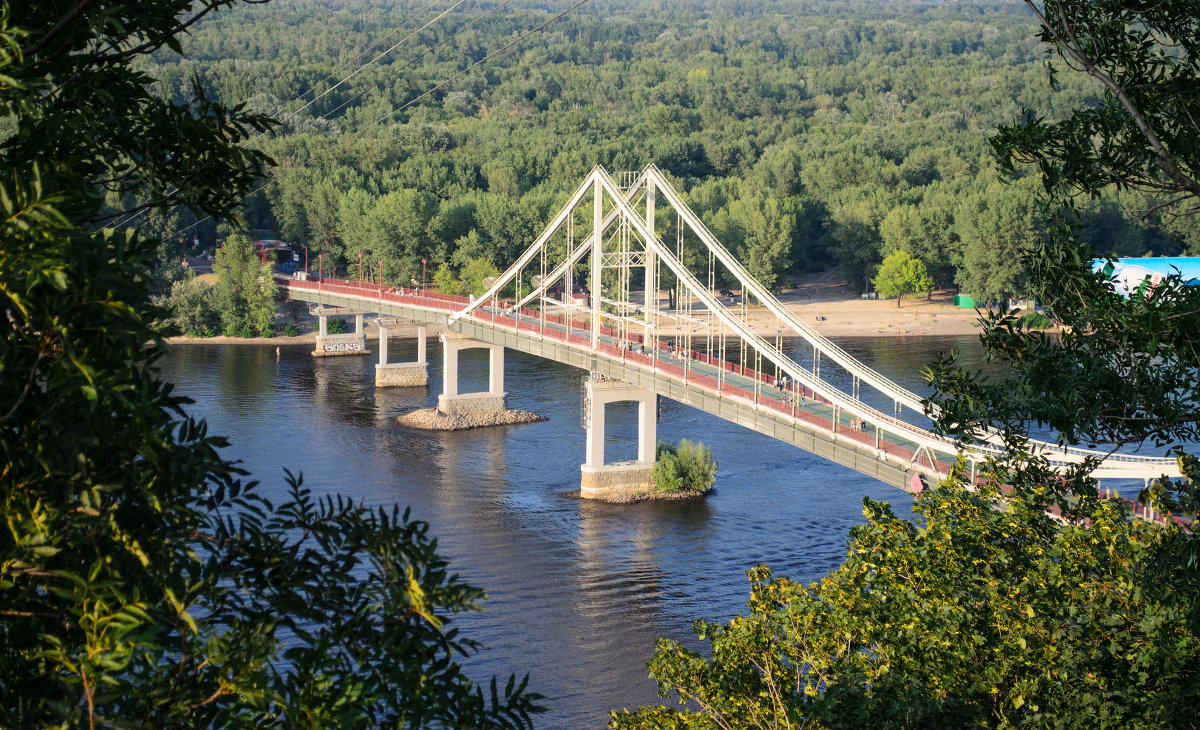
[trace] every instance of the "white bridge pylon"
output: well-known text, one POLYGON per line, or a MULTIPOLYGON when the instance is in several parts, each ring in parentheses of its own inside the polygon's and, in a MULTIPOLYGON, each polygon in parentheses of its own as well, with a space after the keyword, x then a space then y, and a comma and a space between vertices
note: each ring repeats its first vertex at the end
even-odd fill
MULTIPOLYGON (((526 305, 561 309, 570 322, 582 315, 594 350, 603 337, 659 357, 664 344, 691 354, 703 352, 711 361, 739 362, 746 371, 761 373, 773 368, 776 383, 785 376, 794 390, 801 386, 825 399, 837 415, 851 419, 856 429, 873 431, 877 442, 888 435, 917 445, 914 461, 923 455, 933 462, 952 463, 961 452, 974 464, 995 450, 986 446, 963 446, 899 418, 903 407, 924 415, 928 411, 921 397, 879 374, 800 321, 723 246, 688 206, 663 173, 652 165, 637 174, 623 173, 621 186, 600 166, 594 168, 545 230, 494 283, 487 293, 449 315, 449 326, 478 309, 491 307, 510 288, 515 292, 517 317, 526 305), (774 320, 774 343, 765 339, 751 323, 750 297, 774 320), (811 361, 802 365, 784 350, 783 336, 803 338, 812 348, 811 361), (841 368, 852 384, 848 394, 821 376, 822 358, 841 368), (885 413, 861 399, 863 385, 877 394, 876 400, 893 404, 894 416, 885 413), (577 273, 587 280, 589 295, 581 305, 574 290, 577 273), (664 281, 671 284, 673 307, 661 308, 660 295, 664 281), (741 290, 738 303, 727 306, 721 293, 724 288, 741 290), (706 268, 706 282, 694 272, 706 268), (551 295, 561 289, 561 299, 551 295)), ((1095 473, 1141 479, 1149 471, 1178 477, 1178 468, 1171 459, 1116 455, 1095 473)), ((1087 456, 1103 458, 1107 453, 1034 441, 1029 446, 1055 464, 1077 463, 1087 456)), ((713 371, 713 378, 726 378, 725 366, 713 371)), ((693 367, 691 358, 683 357, 684 367, 693 367)), ((930 407, 927 415, 936 416, 936 408, 930 407)))

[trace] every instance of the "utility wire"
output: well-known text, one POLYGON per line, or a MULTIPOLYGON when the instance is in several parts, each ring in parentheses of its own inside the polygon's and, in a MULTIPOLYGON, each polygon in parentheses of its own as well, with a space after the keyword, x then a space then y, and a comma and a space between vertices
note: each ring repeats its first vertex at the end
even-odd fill
MULTIPOLYGON (((504 1, 471 21, 462 27, 452 35, 448 36, 402 65, 395 67, 382 78, 386 79, 400 72, 439 48, 487 17, 508 5, 515 0, 504 0, 504 1)), ((366 93, 365 89, 332 110, 318 118, 325 119, 361 97, 366 93)))
MULTIPOLYGON (((353 58, 340 64, 329 74, 324 78, 296 97, 293 102, 298 101, 311 91, 314 91, 321 84, 335 77, 343 68, 357 61, 364 55, 376 47, 387 41, 391 37, 408 25, 411 19, 405 22, 374 43, 370 45, 359 53, 353 58)), ((423 15, 433 9, 441 0, 435 0, 431 4, 418 13, 416 17, 423 15)))
MULTIPOLYGON (((462 4, 465 0, 458 1, 387 49, 343 78, 335 84, 279 121, 281 126, 294 118, 301 112, 336 89, 363 70, 391 52, 462 4)), ((409 25, 410 19, 373 44, 349 61, 342 64, 317 85, 334 77, 337 72, 409 25)), ((115 228, 124 227, 151 209, 140 207, 147 201, 143 201, 136 210, 128 214, 121 220, 113 224, 115 228)), ((436 0, 413 18, 420 17, 437 5, 442 0, 436 0)), ((293 103, 302 99, 308 90, 292 99, 293 103)), ((267 132, 261 132, 250 139, 252 141, 263 136, 267 132)), ((168 195, 173 194, 178 188, 169 191, 168 195)), ((315 85, 309 90, 315 90, 315 85)))
MULTIPOLYGON (((559 20, 591 0, 579 0, 575 4, 493 52, 447 79, 433 86, 404 104, 394 109, 349 137, 352 142, 365 132, 392 116, 458 79, 467 73, 520 43, 532 35, 559 20)), ((168 240, 209 220, 212 216, 207 216, 160 239, 168 240)), ((273 181, 269 180, 243 196, 243 201, 269 186, 273 181)))
POLYGON ((522 35, 446 80, 434 86, 400 106, 395 108, 372 123, 352 135, 351 140, 356 139, 365 132, 397 113, 411 106, 417 102, 456 80, 485 62, 515 46, 530 36, 553 23, 591 0, 580 0, 573 5, 552 18, 522 35))
POLYGON ((360 66, 327 90, 281 120, 281 124, 289 121, 302 111, 333 91, 381 58, 385 56, 420 32, 439 20, 467 0, 458 0, 419 28, 415 29, 399 41, 366 63, 360 66))

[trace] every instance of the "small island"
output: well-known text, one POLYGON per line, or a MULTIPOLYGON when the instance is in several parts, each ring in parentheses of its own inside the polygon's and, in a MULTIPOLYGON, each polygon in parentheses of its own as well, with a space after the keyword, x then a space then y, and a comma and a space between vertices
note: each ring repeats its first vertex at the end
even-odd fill
POLYGON ((435 408, 426 408, 413 411, 397 417, 396 422, 402 426, 419 430, 438 431, 451 431, 466 430, 485 427, 515 425, 539 422, 549 420, 544 416, 520 409, 509 409, 490 411, 444 413, 435 408))
POLYGON ((684 439, 677 444, 659 441, 656 448, 656 460, 652 474, 655 485, 653 491, 614 496, 603 500, 611 503, 630 504, 648 501, 690 501, 704 499, 712 492, 719 463, 712 455, 710 447, 705 444, 684 439))

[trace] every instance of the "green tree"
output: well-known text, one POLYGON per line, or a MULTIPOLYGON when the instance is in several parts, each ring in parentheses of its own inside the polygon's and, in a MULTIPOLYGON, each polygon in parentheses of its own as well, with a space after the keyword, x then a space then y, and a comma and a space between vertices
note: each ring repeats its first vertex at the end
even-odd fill
POLYGON ((953 280, 959 244, 954 234, 953 218, 951 212, 934 204, 927 202, 920 206, 904 205, 895 207, 880 223, 880 232, 885 256, 895 251, 902 251, 924 263, 930 275, 936 283, 948 283, 953 280))
POLYGON ((309 209, 315 197, 315 187, 313 183, 313 170, 306 168, 277 168, 274 182, 268 189, 268 196, 280 236, 289 241, 308 241, 313 238, 312 227, 308 218, 309 209))
POLYGON ((481 296, 491 287, 484 284, 490 278, 498 277, 501 273, 497 267, 485 258, 472 258, 467 261, 460 271, 461 285, 469 295, 481 296))
MULTIPOLYGON (((1051 51, 1068 65, 1100 80, 1105 90, 1101 108, 1074 110, 1066 121, 1051 124, 1028 114, 996 135, 993 142, 1009 169, 1024 161, 1040 167, 1043 185, 1055 207, 1047 232, 1025 258, 1030 274, 1029 288, 1047 315, 1065 327, 1059 341, 1021 327, 1015 313, 1001 311, 984 319, 984 342, 1010 376, 990 381, 959 370, 951 359, 938 364, 934 380, 949 429, 966 437, 992 426, 1019 438, 1029 420, 1054 428, 1063 442, 1111 445, 1193 443, 1200 439, 1200 385, 1195 376, 1200 364, 1200 290, 1170 276, 1147 297, 1119 298, 1106 278, 1091 267, 1094 254, 1081 239, 1073 206, 1078 192, 1097 193, 1102 186, 1141 191, 1174 202, 1164 208, 1180 214, 1194 211, 1198 200, 1194 183, 1200 164, 1200 148, 1195 144, 1200 108, 1200 40, 1200 13, 1193 4, 1172 2, 1144 7, 1108 2, 1056 2, 1034 7, 1051 51), (1082 145, 1080 135, 1095 135, 1082 145)), ((1162 493, 1170 510, 1195 513, 1195 483, 1186 481, 1162 493)), ((1159 498, 1158 486, 1143 496, 1159 498)))
POLYGON ((242 195, 264 174, 267 157, 238 146, 272 125, 264 118, 201 98, 167 101, 152 94, 151 79, 132 67, 149 53, 178 46, 177 36, 206 13, 236 4, 231 0, 100 0, 69 4, 0 2, 0 117, 10 126, 0 146, 0 292, 6 314, 0 357, 0 514, 0 724, 7 727, 492 726, 527 726, 534 698, 518 680, 480 692, 463 673, 457 660, 476 646, 449 625, 453 614, 476 606, 481 594, 450 574, 425 526, 398 510, 369 510, 341 497, 317 500, 293 478, 284 498, 270 502, 217 450, 226 443, 185 414, 187 402, 157 377, 156 363, 165 350, 150 301, 156 241, 134 231, 103 228, 105 186, 128 192, 138 208, 185 203, 202 214, 235 219, 242 195))
POLYGON ((444 294, 458 295, 462 293, 462 283, 455 275, 451 267, 448 262, 442 262, 438 267, 433 276, 432 283, 435 290, 444 294))
POLYGON ((344 246, 338 230, 339 210, 340 197, 331 182, 323 180, 313 186, 310 198, 307 202, 306 218, 308 222, 311 239, 306 242, 302 239, 300 243, 313 249, 313 253, 323 253, 331 259, 342 255, 344 246))
POLYGON ((903 294, 916 294, 933 292, 934 283, 921 261, 910 256, 903 251, 897 250, 885 257, 875 277, 872 281, 879 295, 886 299, 896 296, 899 308, 903 294))
POLYGON ((653 471, 653 476, 657 490, 664 492, 675 492, 683 489, 704 492, 710 491, 715 481, 719 464, 713 457, 710 448, 704 444, 683 439, 676 445, 663 442, 658 443, 656 449, 656 460, 653 471))
POLYGON ((203 336, 215 333, 216 325, 219 319, 216 308, 216 292, 213 286, 200 280, 192 273, 182 280, 175 282, 163 304, 169 314, 169 323, 181 333, 203 336))
POLYGON ((735 199, 729 203, 728 210, 730 225, 738 230, 737 238, 741 243, 738 251, 739 259, 745 263, 748 272, 767 288, 775 288, 778 278, 790 264, 790 252, 796 224, 795 215, 786 209, 779 199, 761 194, 735 199))
POLYGON ((878 227, 879 222, 883 217, 888 206, 881 200, 874 196, 870 199, 863 197, 863 189, 856 189, 849 200, 835 208, 831 213, 831 224, 827 233, 829 250, 849 280, 857 284, 864 284, 868 279, 868 272, 875 267, 880 260, 880 250, 881 244, 878 227))
POLYGON ((1103 97, 1098 105, 1074 109, 1066 119, 1055 121, 1029 110, 1016 123, 1002 127, 993 142, 1009 172, 1025 162, 1038 165, 1046 187, 1062 197, 1073 192, 1091 195, 1108 186, 1127 192, 1148 193, 1154 206, 1162 205, 1184 213, 1200 212, 1200 172, 1195 151, 1200 147, 1200 119, 1195 114, 1200 98, 1200 14, 1192 0, 1168 0, 1148 6, 1108 0, 1089 2, 1082 0, 1024 0, 1040 23, 1040 37, 1059 64, 1050 66, 1051 87, 1059 89, 1058 71, 1063 67, 1086 74, 1101 85, 1103 97))
POLYGON ((956 279, 962 290, 979 301, 1005 303, 1010 299, 1029 292, 1025 269, 1021 264, 1026 253, 1033 248, 1046 226, 1031 184, 1007 185, 997 182, 980 192, 968 196, 954 212, 954 230, 962 244, 962 260, 956 279))
POLYGON ((262 263, 247 236, 235 234, 227 238, 223 247, 217 251, 213 269, 217 276, 216 291, 216 308, 224 331, 228 334, 256 331, 261 334, 273 333, 276 307, 275 300, 278 288, 273 279, 271 265, 262 263))
MULTIPOLYGON (((362 248, 370 261, 384 260, 386 281, 407 280, 420 270, 420 257, 429 255, 434 247, 428 235, 428 228, 438 211, 436 198, 430 193, 413 189, 401 189, 386 193, 378 198, 369 217, 368 239, 362 243, 362 248)), ((347 241, 348 252, 353 252, 355 247, 353 242, 347 241)))
POLYGON ((916 500, 922 525, 896 518, 886 505, 865 500, 866 524, 852 529, 846 560, 828 576, 807 586, 773 575, 764 565, 751 570, 750 612, 724 624, 696 621, 695 633, 712 648, 701 653, 676 641, 662 640, 648 668, 663 697, 674 697, 689 708, 650 707, 614 714, 610 726, 621 730, 678 728, 1037 727, 1129 726, 1190 727, 1195 721, 1194 703, 1200 698, 1200 634, 1194 617, 1200 608, 1200 578, 1177 559, 1162 574, 1153 568, 1194 540, 1181 526, 1162 528, 1131 520, 1119 500, 1090 500, 1086 521, 1061 527, 1038 500, 1013 499, 1005 510, 995 509, 996 489, 973 492, 953 481, 916 500))

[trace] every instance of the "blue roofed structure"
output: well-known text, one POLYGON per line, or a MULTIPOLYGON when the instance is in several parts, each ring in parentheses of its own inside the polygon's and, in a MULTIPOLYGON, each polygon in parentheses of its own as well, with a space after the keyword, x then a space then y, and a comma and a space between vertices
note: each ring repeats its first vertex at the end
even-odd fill
POLYGON ((1155 257, 1151 258, 1128 258, 1118 259, 1112 262, 1102 259, 1093 260, 1094 270, 1102 270, 1114 283, 1118 291, 1127 297, 1136 292, 1144 292, 1169 275, 1178 274, 1188 285, 1200 285, 1200 257, 1155 257))

